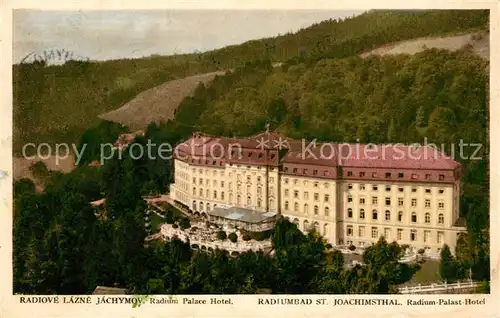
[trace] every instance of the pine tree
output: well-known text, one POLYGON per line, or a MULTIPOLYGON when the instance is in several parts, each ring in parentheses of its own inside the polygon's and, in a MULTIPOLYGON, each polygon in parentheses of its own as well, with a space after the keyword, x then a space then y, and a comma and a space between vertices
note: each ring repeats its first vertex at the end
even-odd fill
POLYGON ((441 258, 440 267, 440 275, 442 279, 447 281, 450 282, 454 281, 456 278, 456 262, 452 254, 451 253, 449 246, 445 244, 442 249, 440 254, 441 258))

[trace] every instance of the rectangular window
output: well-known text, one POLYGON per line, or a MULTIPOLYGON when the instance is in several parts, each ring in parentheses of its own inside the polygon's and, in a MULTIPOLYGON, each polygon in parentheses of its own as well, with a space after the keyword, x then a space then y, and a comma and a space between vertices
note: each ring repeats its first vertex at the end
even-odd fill
POLYGON ((326 194, 324 196, 324 202, 329 202, 329 196, 330 195, 326 194))
POLYGON ((444 209, 444 201, 439 201, 438 204, 438 208, 440 209, 444 209))
POLYGON ((360 237, 364 237, 365 233, 365 227, 363 226, 359 226, 358 231, 358 236, 360 237))
POLYGON ((308 192, 306 192, 308 191, 304 192, 304 199, 307 200, 308 200, 308 192))
POLYGON ((417 189, 415 188, 413 188, 411 189, 412 193, 416 193, 417 191, 417 189))
POLYGON ((363 204, 361 205, 365 204, 365 198, 360 198, 360 204, 363 204))
POLYGON ((360 219, 364 219, 365 217, 365 213, 363 209, 361 209, 360 212, 360 219))
POLYGON ((437 242, 438 244, 442 244, 444 239, 444 232, 437 232, 437 242))
POLYGON ((375 240, 378 236, 378 229, 376 227, 372 227, 371 232, 373 240, 374 238, 375 240))
POLYGON ((398 198, 398 206, 402 207, 403 205, 404 207, 404 199, 402 198, 398 198))
POLYGON ((349 184, 347 185, 348 189, 352 189, 353 185, 352 187, 352 184, 349 184))
POLYGON ((439 189, 439 194, 443 194, 444 193, 444 189, 439 189))
POLYGON ((417 239, 417 231, 415 230, 411 230, 410 235, 410 240, 412 241, 416 241, 417 239))
POLYGON ((411 201, 411 205, 412 207, 416 207, 417 205, 417 199, 413 198, 411 201))
POLYGON ((384 231, 384 236, 387 241, 391 240, 390 239, 390 230, 389 228, 385 228, 384 231))
POLYGON ((364 184, 360 184, 359 187, 360 190, 363 191, 365 190, 365 185, 364 184))
POLYGON ((401 187, 399 187, 398 190, 400 192, 404 192, 404 189, 401 187))
POLYGON ((348 204, 349 203, 353 201, 353 199, 351 195, 349 195, 347 199, 348 204))
POLYGON ((430 238, 430 231, 424 231, 424 243, 428 243, 430 238))
POLYGON ((294 198, 298 198, 299 194, 298 190, 294 190, 294 198))
POLYGON ((196 183, 196 177, 193 177, 193 183, 196 183))
POLYGON ((314 200, 317 201, 319 200, 319 194, 318 193, 314 193, 314 200))
POLYGON ((372 188, 373 191, 378 191, 378 186, 377 185, 373 185, 372 188))
POLYGON ((429 199, 426 199, 425 202, 425 206, 426 208, 430 208, 431 207, 431 203, 429 199))
POLYGON ((385 200, 385 204, 388 206, 392 205, 391 204, 391 199, 388 197, 386 197, 385 200))
POLYGON ((397 240, 402 240, 403 238, 403 229, 397 229, 397 240))
POLYGON ((391 191, 391 186, 389 185, 386 186, 386 191, 389 192, 391 191))
POLYGON ((431 193, 431 189, 430 188, 426 188, 425 191, 426 194, 430 194, 431 193))
POLYGON ((378 205, 378 198, 376 197, 372 197, 372 204, 376 205, 377 203, 378 205))
POLYGON ((221 187, 224 187, 224 181, 221 181, 221 187))
POLYGON ((347 236, 353 236, 353 226, 347 226, 347 236))
POLYGON ((289 193, 289 189, 285 189, 284 192, 285 197, 288 197, 289 193))

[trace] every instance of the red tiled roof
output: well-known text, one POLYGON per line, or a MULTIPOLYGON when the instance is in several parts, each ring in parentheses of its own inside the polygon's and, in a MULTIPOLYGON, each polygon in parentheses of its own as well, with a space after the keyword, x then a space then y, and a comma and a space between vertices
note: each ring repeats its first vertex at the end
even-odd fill
MULTIPOLYGON (((290 169, 297 168, 301 165, 311 167, 336 167, 341 166, 342 170, 363 168, 373 174, 372 169, 385 169, 378 172, 382 172, 388 169, 401 169, 419 171, 423 174, 422 179, 417 172, 419 180, 428 179, 427 174, 433 171, 453 171, 459 168, 460 164, 431 146, 412 147, 399 144, 391 145, 376 145, 333 143, 311 143, 307 141, 293 140, 275 132, 265 132, 250 137, 242 138, 217 137, 200 134, 195 134, 185 142, 175 148, 185 155, 203 158, 197 162, 192 159, 192 163, 215 165, 222 165, 223 162, 261 165, 272 165, 283 164, 284 167, 288 165, 290 169), (212 156, 216 156, 221 160, 214 161, 212 156)), ((457 177, 453 174, 446 174, 445 179, 440 175, 438 180, 448 182, 457 177)), ((415 179, 415 173, 409 172, 405 178, 415 179)))

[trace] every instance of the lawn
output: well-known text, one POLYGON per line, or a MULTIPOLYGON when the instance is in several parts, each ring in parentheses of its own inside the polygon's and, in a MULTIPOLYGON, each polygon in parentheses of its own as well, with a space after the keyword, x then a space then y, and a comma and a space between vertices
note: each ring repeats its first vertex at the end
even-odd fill
POLYGON ((421 269, 413 275, 412 279, 405 285, 416 285, 420 284, 425 285, 441 282, 441 279, 439 273, 439 266, 440 262, 435 260, 427 260, 425 263, 421 264, 421 269))
POLYGON ((151 213, 149 217, 150 217, 151 227, 152 231, 151 234, 154 234, 160 231, 159 226, 161 223, 165 223, 165 219, 163 218, 162 218, 154 213, 151 213))

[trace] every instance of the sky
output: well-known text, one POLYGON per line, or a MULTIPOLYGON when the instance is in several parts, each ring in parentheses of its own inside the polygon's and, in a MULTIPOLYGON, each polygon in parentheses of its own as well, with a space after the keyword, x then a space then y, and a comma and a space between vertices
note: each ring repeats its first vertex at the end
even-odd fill
POLYGON ((326 11, 298 10, 282 11, 246 10, 206 10, 202 11, 186 10, 124 11, 51 11, 15 10, 13 18, 13 63, 17 63, 30 53, 43 54, 43 50, 60 49, 73 52, 75 55, 93 60, 103 60, 125 58, 137 58, 153 54, 166 55, 201 52, 260 38, 274 36, 288 32, 294 32, 311 24, 332 18, 349 17, 361 13, 360 11, 326 11))

